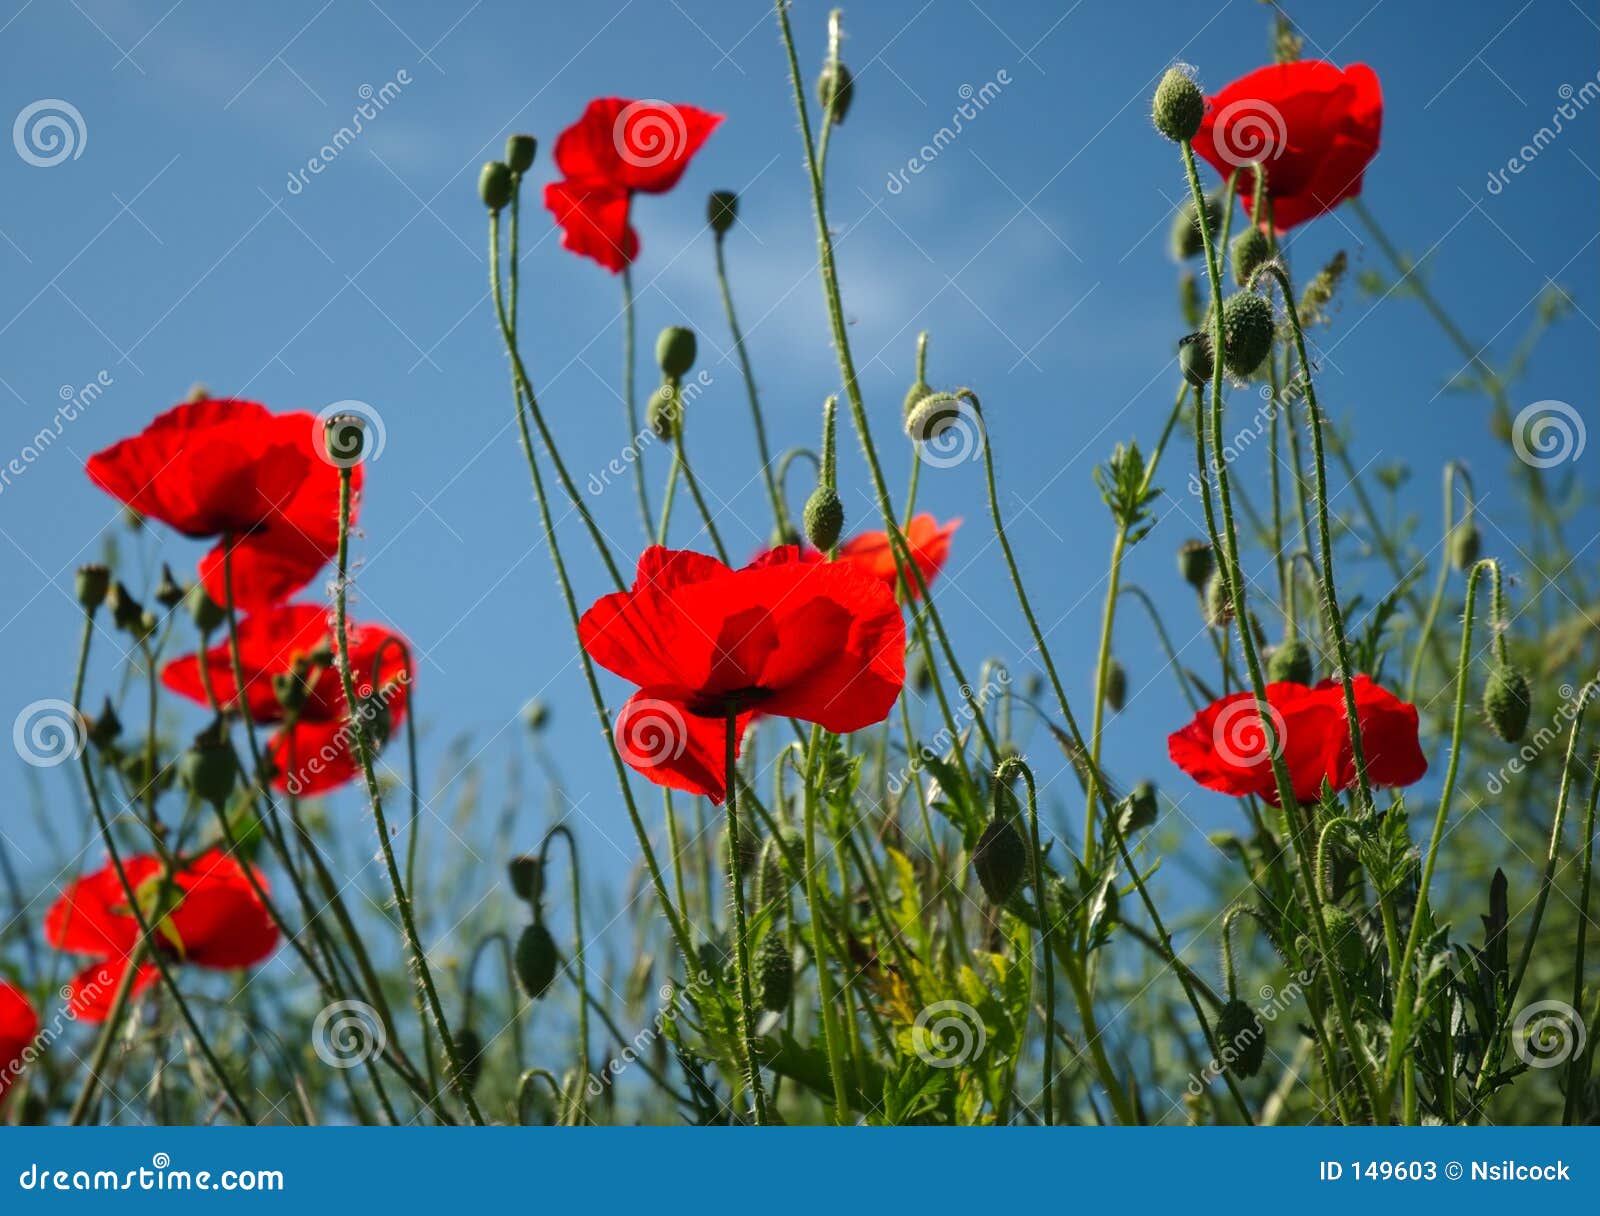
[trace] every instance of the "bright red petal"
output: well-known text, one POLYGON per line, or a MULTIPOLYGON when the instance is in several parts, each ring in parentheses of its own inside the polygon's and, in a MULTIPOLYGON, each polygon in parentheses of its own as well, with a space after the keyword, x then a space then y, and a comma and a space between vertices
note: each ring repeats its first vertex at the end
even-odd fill
POLYGON ((563 231, 562 246, 568 250, 593 259, 615 274, 621 272, 637 258, 639 246, 638 236, 629 222, 630 192, 597 178, 584 178, 550 183, 545 188, 545 204, 563 231))
MULTIPOLYGON (((138 939, 138 925, 128 908, 126 893, 114 865, 109 863, 101 869, 73 880, 47 911, 43 925, 45 939, 52 947, 66 952, 109 958, 121 958, 131 952, 138 939)), ((141 855, 123 858, 124 873, 134 889, 160 871, 160 862, 153 856, 141 855)))
POLYGON ((591 100, 580 120, 559 135, 555 149, 555 163, 567 178, 593 178, 623 190, 662 193, 672 188, 723 117, 692 106, 652 100, 633 100, 611 97, 591 100))
MULTIPOLYGON (((683 702, 669 699, 677 691, 644 688, 627 700, 618 715, 612 739, 624 761, 655 784, 710 798, 717 804, 724 802, 727 730, 725 717, 694 714, 683 702)), ((737 719, 736 755, 753 713, 743 713, 737 719)))
MULTIPOLYGON (((190 862, 176 881, 183 898, 171 917, 171 927, 181 945, 184 960, 215 969, 235 969, 253 966, 269 956, 278 946, 279 933, 238 860, 213 849, 190 862)), ((267 889, 266 879, 257 872, 256 877, 262 888, 267 889)))
MULTIPOLYGON (((76 1019, 92 1024, 103 1022, 108 1016, 130 961, 125 957, 88 964, 68 982, 67 1004, 76 1019)), ((137 996, 158 980, 160 971, 152 964, 146 963, 140 966, 134 979, 130 996, 137 996)))
POLYGON ((12 1082, 16 1080, 27 1062, 25 1057, 34 1043, 39 1031, 39 1018, 25 996, 19 989, 0 979, 0 1100, 4 1097, 12 1082))

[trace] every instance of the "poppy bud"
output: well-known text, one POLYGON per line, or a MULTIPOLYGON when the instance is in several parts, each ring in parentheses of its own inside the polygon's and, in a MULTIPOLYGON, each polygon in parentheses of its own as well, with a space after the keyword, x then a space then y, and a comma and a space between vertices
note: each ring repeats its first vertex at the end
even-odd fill
POLYGON ((910 386, 904 398, 903 411, 903 419, 908 421, 916 406, 920 403, 934 391, 923 381, 919 379, 910 386))
POLYGON ((1124 669, 1116 658, 1110 656, 1104 680, 1104 689, 1105 703, 1115 712, 1120 712, 1124 706, 1127 692, 1127 677, 1124 669))
POLYGON ((1328 906, 1323 909, 1324 924, 1333 956, 1333 962, 1346 977, 1359 973, 1366 964, 1366 948, 1358 925, 1354 917, 1344 909, 1336 906, 1328 906))
POLYGON ((673 380, 680 380, 693 366, 697 351, 696 337, 692 330, 679 326, 668 326, 660 332, 656 347, 656 358, 663 375, 673 380))
POLYGON ((1152 117, 1159 132, 1174 142, 1185 143, 1193 139, 1201 124, 1205 109, 1205 99, 1200 89, 1185 71, 1173 66, 1164 74, 1155 92, 1152 105, 1152 117))
POLYGON ((668 382, 662 384, 651 396, 646 409, 647 424, 658 439, 668 443, 676 436, 681 416, 680 399, 675 384, 668 382))
POLYGON ((88 724, 88 739, 100 750, 105 751, 122 732, 122 726, 109 697, 106 697, 101 713, 88 724))
POLYGON ((1265 1029, 1253 1008, 1243 1001, 1233 998, 1224 1004, 1218 1014, 1215 1028, 1218 1046, 1223 1058, 1221 1062, 1230 1074, 1239 1079, 1247 1079, 1257 1075, 1264 1061, 1266 1049, 1265 1029))
POLYGON ((1206 587, 1204 607, 1206 621, 1211 627, 1222 628, 1234 619, 1233 605, 1227 586, 1226 581, 1221 572, 1217 571, 1211 577, 1206 587))
POLYGON ((525 928, 518 941, 514 957, 515 968, 519 981, 531 999, 540 999, 548 990, 555 977, 558 963, 556 945, 548 930, 538 921, 525 928))
POLYGON ((1528 679, 1519 669, 1503 663, 1497 663, 1491 671, 1485 687, 1483 706, 1486 719, 1497 736, 1507 743, 1516 743, 1524 736, 1531 710, 1531 689, 1528 679))
POLYGON ((1181 339, 1178 345, 1178 358, 1180 369, 1186 381, 1194 387, 1203 388, 1211 383, 1214 371, 1211 341, 1206 333, 1194 332, 1181 339))
POLYGON ((285 711, 286 715, 295 716, 304 707, 310 690, 303 672, 295 670, 290 670, 272 674, 272 685, 274 696, 279 706, 285 711))
POLYGON ((360 415, 352 413, 336 413, 327 417, 324 423, 324 442, 327 454, 331 461, 344 470, 359 464, 364 452, 366 420, 360 415))
POLYGON ((833 122, 839 124, 844 122, 853 98, 853 75, 843 63, 830 63, 824 67, 817 80, 816 90, 819 103, 827 113, 831 108, 833 122))
POLYGON ((1208 542, 1200 539, 1191 539, 1183 543, 1178 552, 1178 564, 1181 575, 1197 592, 1205 592, 1215 568, 1215 562, 1212 548, 1208 542))
POLYGON ((923 397, 905 418, 905 430, 909 437, 918 442, 927 442, 937 438, 960 419, 961 403, 959 397, 947 392, 933 392, 923 397))
POLYGON ((738 197, 734 191, 719 190, 711 193, 708 199, 707 217, 709 225, 719 238, 732 228, 737 219, 738 197))
POLYGON ((1267 666, 1267 677, 1270 682, 1291 682, 1303 685, 1311 685, 1313 676, 1313 660, 1310 647, 1298 637, 1285 639, 1269 656, 1267 666))
POLYGON ((1466 571, 1477 561, 1481 553, 1481 533, 1474 522, 1469 518, 1458 522, 1452 529, 1449 541, 1450 560, 1457 570, 1466 571))
POLYGON ((508 137, 506 144, 505 163, 514 174, 525 174, 535 161, 538 141, 530 134, 514 134, 508 137))
POLYGON ((470 1027, 462 1027, 454 1032, 455 1054, 461 1065, 460 1080, 468 1092, 474 1091, 481 1076, 484 1045, 480 1035, 470 1027))
POLYGON ((1224 342, 1224 362, 1229 371, 1242 379, 1254 373, 1271 350, 1274 337, 1273 311, 1265 298, 1251 291, 1242 291, 1228 298, 1223 306, 1224 342))
POLYGON ((506 867, 510 884, 518 898, 532 905, 536 905, 542 897, 543 874, 541 861, 536 855, 524 854, 512 858, 506 867))
MULTIPOLYGON (((1171 233, 1171 249, 1175 260, 1184 261, 1197 256, 1203 251, 1205 234, 1200 227, 1199 214, 1191 196, 1178 207, 1171 233)), ((1221 201, 1214 195, 1204 196, 1204 208, 1206 229, 1213 237, 1219 232, 1222 215, 1221 201)))
POLYGON ((119 580, 114 583, 106 601, 111 611, 114 625, 119 629, 136 634, 141 633, 144 614, 143 606, 134 598, 123 583, 119 580))
POLYGON ((793 993, 794 970, 793 955, 782 932, 768 932, 761 945, 755 964, 758 1003, 762 1009, 780 1013, 788 1007, 793 993))
POLYGON ((498 212, 510 202, 513 188, 513 178, 511 169, 506 163, 499 161, 490 161, 485 163, 481 171, 479 181, 479 191, 481 199, 491 212, 498 212))
POLYGON ((921 695, 925 695, 931 691, 933 686, 933 672, 931 667, 924 658, 918 657, 911 668, 910 677, 914 690, 921 695))
POLYGON ((190 586, 185 597, 186 607, 191 619, 202 636, 207 636, 223 624, 226 619, 226 610, 212 599, 198 580, 190 586))
POLYGON ((844 524, 844 508, 836 491, 820 484, 807 501, 803 514, 806 536, 814 547, 825 552, 832 549, 838 542, 844 524))
POLYGON ((169 610, 182 602, 185 596, 185 589, 175 580, 169 564, 163 563, 162 576, 154 593, 154 598, 165 608, 169 610))
POLYGON ((1156 822, 1158 811, 1158 803, 1156 789, 1150 781, 1140 781, 1127 797, 1128 810, 1123 829, 1127 833, 1151 827, 1156 822))
MULTIPOLYGON (((762 845, 762 841, 748 828, 740 834, 739 841, 740 878, 745 878, 750 876, 759 864, 762 845)), ((725 870, 728 866, 732 856, 730 845, 731 838, 725 830, 721 839, 720 857, 725 870)))
POLYGON ((111 585, 110 570, 103 564, 90 564, 78 568, 75 579, 75 592, 77 600, 84 609, 92 614, 104 602, 111 585))
POLYGON ((536 734, 542 732, 548 725, 550 718, 550 709, 544 701, 537 699, 529 703, 525 712, 525 720, 529 730, 536 734))
POLYGON ((1232 270, 1236 283, 1241 287, 1247 287, 1254 272, 1271 257, 1271 246, 1266 236, 1256 227, 1252 225, 1233 239, 1231 247, 1232 270))
POLYGON ((178 775, 186 789, 195 797, 208 802, 219 809, 223 807, 237 780, 240 771, 236 755, 222 730, 220 719, 199 735, 178 760, 178 775))
POLYGON ((1192 271, 1185 270, 1179 277, 1179 298, 1180 314, 1185 325, 1191 328, 1197 328, 1201 323, 1203 315, 1197 278, 1192 271))
POLYGON ((1028 847, 1010 816, 997 816, 985 827, 973 850, 972 864, 985 893, 992 903, 1003 906, 1020 887, 1028 862, 1028 847))

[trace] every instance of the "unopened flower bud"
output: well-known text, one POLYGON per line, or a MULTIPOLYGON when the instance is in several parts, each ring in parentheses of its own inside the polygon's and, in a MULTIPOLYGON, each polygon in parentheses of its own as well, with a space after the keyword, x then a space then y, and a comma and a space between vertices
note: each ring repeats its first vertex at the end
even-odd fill
POLYGON ((681 417, 680 397, 676 385, 670 381, 662 384, 651 396, 646 409, 647 424, 658 439, 670 442, 677 433, 681 417))
POLYGON ((984 891, 991 903, 1004 905, 1020 887, 1028 862, 1027 844, 1010 816, 995 816, 985 827, 973 850, 972 864, 984 891))
POLYGON ((1471 518, 1460 520, 1452 529, 1449 540, 1449 554, 1451 562, 1458 571, 1466 571, 1478 560, 1481 553, 1482 541, 1481 532, 1471 518))
POLYGON ((1214 371, 1212 344, 1208 335, 1196 331, 1181 339, 1178 345, 1178 362, 1185 380, 1194 387, 1203 388, 1211 383, 1214 371))
POLYGON ((1530 717, 1532 700, 1531 685, 1521 670, 1504 663, 1496 663, 1490 674, 1485 686, 1483 706, 1486 719, 1497 736, 1507 743, 1516 743, 1523 737, 1530 717))
POLYGON ((1152 826, 1156 821, 1158 813, 1158 803, 1156 789, 1150 781, 1140 781, 1128 795, 1128 812, 1123 828, 1124 832, 1133 832, 1152 826))
MULTIPOLYGON (((1330 905, 1323 909, 1324 924, 1333 956, 1331 961, 1345 977, 1349 977, 1360 973, 1366 964, 1367 952, 1358 923, 1350 913, 1341 907, 1330 905)), ((1315 945, 1314 937, 1311 944, 1315 945)))
POLYGON ((1114 657, 1110 657, 1104 679, 1104 693, 1105 703, 1115 712, 1120 712, 1125 705, 1127 689, 1127 678, 1125 670, 1119 661, 1114 657))
POLYGON ((506 143, 505 162, 507 166, 514 174, 525 174, 535 161, 538 141, 532 135, 519 133, 509 136, 506 143))
POLYGON ((823 552, 831 550, 838 542, 844 523, 844 508, 836 491, 829 487, 819 485, 805 504, 803 516, 806 535, 812 545, 823 552))
POLYGON ((1253 225, 1233 239, 1231 247, 1232 270, 1236 283, 1241 287, 1247 287, 1255 271, 1271 257, 1271 247, 1266 235, 1253 225))
POLYGON ((910 672, 910 680, 914 690, 919 694, 924 696, 932 690, 934 681, 932 668, 925 659, 919 656, 914 662, 910 672))
POLYGON ((903 406, 903 420, 908 420, 916 407, 927 397, 933 393, 931 387, 923 381, 919 379, 911 385, 905 396, 903 406))
POLYGON ((206 591, 202 584, 198 581, 190 586, 185 597, 186 608, 197 629, 203 637, 208 635, 221 626, 226 620, 226 612, 223 606, 217 604, 206 591))
POLYGON ((154 593, 154 598, 165 608, 170 610, 185 599, 185 590, 174 577, 169 564, 163 563, 161 579, 154 593))
POLYGON ((542 923, 536 922, 527 927, 520 936, 514 954, 514 965, 520 983, 530 998, 537 1000, 544 996, 554 979, 558 964, 558 953, 554 939, 542 923))
POLYGON ((679 326, 668 326, 660 332, 656 347, 656 358, 663 374, 670 379, 679 380, 693 367, 697 351, 696 337, 692 330, 679 326))
POLYGON ((1234 619, 1233 605, 1227 586, 1226 581, 1221 572, 1217 571, 1211 577, 1206 586, 1204 605, 1206 622, 1214 628, 1222 628, 1234 619))
POLYGON ((922 398, 905 418, 905 431, 916 442, 927 442, 937 438, 958 421, 961 413, 961 401, 956 395, 946 392, 933 392, 922 398))
POLYGON ((240 771, 236 755, 218 720, 200 734, 178 760, 178 775, 184 786, 192 795, 220 809, 224 806, 237 781, 240 771))
POLYGON ((1223 1066, 1237 1079, 1247 1079, 1256 1075, 1262 1067, 1267 1046, 1265 1028, 1253 1008, 1242 1000, 1232 999, 1224 1004, 1218 1014, 1215 1029, 1223 1066))
POLYGON ((122 724, 109 697, 106 697, 101 713, 88 724, 87 738, 102 752, 110 747, 122 732, 122 724))
POLYGON ((760 1008, 776 1013, 784 1011, 788 1006, 792 997, 794 984, 794 968, 793 955, 782 933, 777 931, 770 931, 763 940, 754 961, 757 983, 757 997, 760 1008))
POLYGON ((119 629, 138 635, 142 632, 142 625, 144 614, 143 606, 132 597, 125 584, 119 580, 114 583, 107 597, 107 604, 112 614, 114 625, 119 629))
POLYGON ((366 420, 360 415, 352 413, 334 413, 324 421, 324 445, 328 457, 341 468, 348 469, 362 461, 365 445, 366 420))
POLYGON ((479 181, 479 191, 481 199, 491 212, 498 212, 508 204, 511 198, 513 189, 513 177, 511 169, 506 163, 499 161, 490 161, 485 163, 481 171, 479 181))
POLYGON ((842 62, 835 64, 831 63, 825 66, 817 79, 816 90, 819 103, 826 113, 831 107, 833 123, 843 124, 853 99, 853 75, 842 62))
POLYGON ((90 564, 78 568, 75 579, 75 592, 78 603, 89 613, 95 612, 104 601, 110 589, 111 581, 110 570, 103 564, 90 564))
POLYGON ((537 905, 542 896, 543 886, 543 868, 538 855, 524 854, 512 858, 507 866, 508 879, 513 890, 517 897, 531 905, 537 905))
POLYGON ((708 199, 707 220, 714 233, 719 237, 731 229, 737 219, 738 197, 734 191, 720 190, 711 193, 708 199))
POLYGON ((1185 143, 1193 139, 1201 124, 1205 109, 1205 99, 1200 89, 1185 71, 1173 66, 1164 74, 1155 92, 1152 105, 1152 115, 1155 126, 1166 138, 1179 143, 1185 143))
MULTIPOLYGON (((1172 254, 1175 260, 1182 262, 1199 255, 1204 249, 1205 234, 1201 229, 1198 211, 1191 197, 1186 199, 1179 207, 1174 219, 1170 237, 1172 254)), ((1219 233, 1223 209, 1220 201, 1215 194, 1204 196, 1204 210, 1206 230, 1214 237, 1219 233)))
POLYGON ((468 1092, 475 1090, 482 1071, 482 1057, 484 1050, 484 1044, 480 1036, 473 1028, 464 1026, 454 1030, 454 1044, 456 1057, 460 1062, 461 1068, 459 1079, 468 1092))
POLYGON ((528 704, 525 713, 525 720, 529 730, 536 734, 542 732, 548 725, 551 712, 547 703, 537 699, 528 704))
POLYGON ((1250 291, 1242 291, 1228 298, 1223 304, 1224 362, 1229 371, 1241 379, 1249 377, 1259 367, 1270 351, 1274 336, 1274 324, 1271 306, 1264 297, 1250 291))
POLYGON ((1182 544, 1178 552, 1178 567, 1183 578, 1198 592, 1205 591, 1215 570, 1214 556, 1210 543, 1199 539, 1190 539, 1182 544))
POLYGON ((1266 672, 1269 682, 1290 682, 1303 685, 1311 685, 1313 676, 1313 658, 1310 647, 1298 637, 1286 639, 1274 649, 1268 659, 1266 672))

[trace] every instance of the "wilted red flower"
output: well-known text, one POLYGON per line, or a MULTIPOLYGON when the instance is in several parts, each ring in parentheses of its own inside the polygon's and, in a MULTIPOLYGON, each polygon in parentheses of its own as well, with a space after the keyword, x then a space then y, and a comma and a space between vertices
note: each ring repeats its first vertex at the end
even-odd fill
POLYGON ((1254 206, 1254 163, 1264 164, 1275 227, 1281 232, 1324 213, 1361 191, 1365 168, 1379 150, 1383 106, 1377 73, 1362 63, 1342 69, 1324 61, 1304 60, 1260 68, 1237 80, 1207 99, 1207 110, 1193 142, 1194 150, 1225 176, 1239 167, 1237 190, 1247 212, 1254 206))
MULTIPOLYGON (((250 615, 239 625, 239 645, 247 708, 255 722, 284 722, 287 716, 274 691, 273 678, 297 672, 306 680, 305 701, 292 724, 279 729, 268 739, 268 752, 275 768, 274 785, 299 795, 314 795, 344 784, 361 773, 341 679, 335 664, 334 627, 326 607, 292 603, 250 615)), ((381 626, 346 623, 351 645, 352 679, 362 703, 367 736, 380 746, 405 717, 409 690, 408 647, 401 636, 381 626)), ((162 683, 174 692, 208 705, 200 667, 202 655, 189 655, 174 660, 162 670, 162 683)), ((229 645, 223 642, 203 655, 216 698, 225 708, 237 699, 229 645)))
MULTIPOLYGON (((143 515, 160 520, 190 538, 219 537, 223 540, 201 559, 199 571, 207 593, 220 605, 227 600, 222 557, 231 538, 233 597, 237 609, 248 610, 280 601, 308 583, 337 550, 339 469, 328 456, 320 418, 308 412, 277 414, 254 402, 218 398, 179 405, 155 418, 143 431, 91 456, 85 468, 91 481, 143 515)), ((352 492, 361 487, 362 468, 352 469, 352 492)))
MULTIPOLYGON (((219 970, 241 970, 265 960, 278 945, 278 932, 239 862, 215 848, 182 864, 163 900, 162 862, 152 854, 124 858, 123 869, 146 918, 153 919, 158 948, 174 961, 219 970)), ((56 949, 96 959, 71 980, 68 1001, 76 1016, 91 1022, 104 1021, 139 938, 139 926, 114 865, 109 865, 72 881, 46 913, 44 924, 45 939, 56 949)), ((134 992, 142 991, 159 977, 155 964, 143 961, 134 980, 134 992)), ((256 879, 267 890, 266 879, 257 872, 256 879)))
POLYGON ((724 801, 726 721, 730 709, 738 713, 735 747, 755 713, 794 717, 840 734, 860 729, 886 718, 904 682, 905 629, 901 614, 887 586, 846 562, 808 562, 793 545, 772 551, 737 571, 699 553, 651 547, 641 555, 632 589, 601 597, 580 622, 580 642, 593 660, 640 687, 618 714, 614 736, 623 759, 655 783, 724 801))
MULTIPOLYGON (((931 585, 947 559, 952 536, 962 521, 957 517, 940 526, 931 514, 923 513, 913 517, 904 532, 912 556, 925 581, 931 585)), ((857 535, 840 545, 839 559, 856 565, 893 588, 898 586, 896 560, 888 535, 883 531, 870 531, 857 535)), ((920 589, 914 576, 908 575, 908 584, 913 598, 920 597, 920 589)))
POLYGON ((27 1056, 39 1032, 39 1019, 25 995, 19 989, 0 979, 0 1100, 19 1076, 28 1061, 27 1056))
MULTIPOLYGON (((1279 805, 1270 754, 1253 693, 1246 690, 1217 700, 1200 712, 1187 726, 1169 736, 1169 754, 1175 763, 1205 788, 1237 796, 1258 795, 1273 805, 1279 805)), ((1357 783, 1341 683, 1326 679, 1312 687, 1290 682, 1270 683, 1266 689, 1269 714, 1280 743, 1296 800, 1303 803, 1317 800, 1325 782, 1337 793, 1357 783)), ((1421 779, 1428 767, 1419 745, 1417 709, 1360 674, 1352 682, 1368 775, 1375 786, 1407 786, 1421 779)))
POLYGON ((689 106, 656 101, 601 97, 590 102, 581 118, 558 136, 553 157, 564 179, 546 185, 545 202, 563 231, 563 247, 597 261, 615 274, 637 257, 639 240, 628 219, 634 192, 662 193, 671 189, 723 117, 689 106))

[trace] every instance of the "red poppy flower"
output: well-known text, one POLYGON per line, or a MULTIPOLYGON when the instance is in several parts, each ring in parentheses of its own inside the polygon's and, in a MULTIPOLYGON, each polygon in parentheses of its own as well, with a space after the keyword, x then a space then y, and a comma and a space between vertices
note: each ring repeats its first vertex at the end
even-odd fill
MULTIPOLYGON (((334 628, 326 607, 292 603, 250 615, 239 626, 240 663, 244 676, 246 705, 253 720, 264 723, 284 721, 285 715, 273 689, 273 677, 297 670, 308 683, 305 701, 292 725, 286 725, 269 738, 267 748, 275 769, 274 786, 301 795, 313 795, 338 787, 361 773, 342 684, 335 662, 334 628)), ((368 736, 381 744, 405 719, 409 689, 408 648, 401 636, 380 626, 348 624, 353 682, 363 703, 368 736)), ((200 655, 184 656, 167 664, 161 680, 172 691, 208 706, 200 664, 204 661, 216 697, 225 708, 237 700, 229 645, 225 642, 200 655)))
MULTIPOLYGON (((1303 804, 1317 800, 1325 782, 1337 793, 1355 785, 1356 777, 1341 683, 1326 679, 1313 687, 1290 682, 1272 683, 1266 689, 1269 714, 1281 744, 1295 798, 1303 804)), ((1277 806, 1278 796, 1267 742, 1252 692, 1244 691, 1217 700, 1168 739, 1171 759, 1203 787, 1236 796, 1256 795, 1277 806)), ((1419 745, 1417 709, 1360 674, 1351 681, 1369 777, 1376 786, 1407 786, 1421 779, 1428 767, 1419 745)))
POLYGON ((7 1091, 29 1061, 29 1056, 39 1032, 39 1019, 25 995, 7 982, 0 980, 0 1099, 4 1098, 7 1091))
POLYGON ((1194 150, 1225 177, 1239 167, 1238 193, 1248 213, 1254 206, 1254 173, 1247 167, 1257 162, 1265 166, 1273 219, 1280 233, 1327 211, 1361 192, 1364 171, 1379 149, 1383 104, 1377 73, 1362 63, 1343 70, 1324 61, 1305 60, 1263 67, 1235 81, 1207 100, 1207 111, 1193 143, 1194 150))
POLYGON ((580 642, 593 660, 640 687, 618 714, 614 738, 624 760, 655 783, 721 800, 725 797, 726 715, 737 711, 736 749, 750 719, 758 712, 817 723, 836 734, 862 729, 887 717, 904 682, 905 631, 901 613, 886 586, 848 563, 807 562, 793 546, 776 549, 737 571, 701 554, 652 546, 641 556, 632 588, 597 600, 580 621, 580 642))
POLYGON ((614 273, 626 268, 638 254, 639 240, 628 219, 634 192, 663 193, 675 186, 693 157, 723 118, 692 106, 655 101, 600 98, 590 102, 581 118, 558 136, 553 157, 564 179, 546 185, 545 202, 563 231, 563 247, 594 259, 614 273))
MULTIPOLYGON (((307 411, 276 415, 255 402, 221 399, 181 404, 157 417, 141 432, 91 456, 85 468, 91 481, 143 515, 163 521, 186 536, 223 538, 199 563, 206 592, 220 605, 227 600, 222 558, 229 539, 233 540, 232 577, 235 607, 246 611, 280 601, 306 584, 337 550, 339 470, 327 457, 321 420, 307 411)), ((359 491, 363 472, 358 465, 352 473, 352 490, 359 491)))
MULTIPOLYGON (((163 896, 162 862, 153 855, 124 858, 124 871, 147 918, 161 915, 155 923, 157 946, 171 960, 219 970, 241 970, 263 961, 277 946, 279 933, 238 861, 213 849, 183 864, 163 896)), ((44 924, 45 939, 56 949, 96 959, 70 982, 69 1005, 77 1016, 93 1023, 105 1019, 139 937, 139 927, 113 864, 72 881, 46 913, 44 924)), ((154 982, 160 973, 152 962, 143 962, 133 982, 136 994, 154 982)), ((266 890, 266 879, 257 872, 257 880, 266 890)))
MULTIPOLYGON (((931 514, 924 513, 914 516, 904 533, 912 556, 927 583, 931 584, 947 560, 952 536, 962 521, 957 517, 940 526, 931 514)), ((856 536, 841 544, 839 558, 855 565, 894 588, 898 586, 896 561, 888 535, 883 531, 871 531, 856 536)), ((920 597, 920 589, 915 578, 907 576, 912 597, 920 597)))

